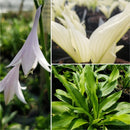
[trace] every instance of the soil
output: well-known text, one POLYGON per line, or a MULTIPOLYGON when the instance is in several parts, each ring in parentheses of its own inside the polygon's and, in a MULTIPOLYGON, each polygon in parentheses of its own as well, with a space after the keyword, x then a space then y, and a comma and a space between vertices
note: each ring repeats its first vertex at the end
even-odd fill
MULTIPOLYGON (((117 44, 118 45, 124 45, 124 48, 120 50, 117 54, 117 58, 118 57, 115 62, 116 63, 121 63, 119 64, 124 63, 122 64, 126 63, 130 63, 130 51, 129 53, 130 49, 130 28, 128 31, 121 39, 117 44)), ((86 14, 85 21, 87 37, 89 38, 92 33, 98 26, 98 22, 100 17, 105 21, 107 20, 105 17, 100 11, 98 12, 87 11, 87 16, 86 14)), ((73 59, 67 54, 58 46, 54 43, 52 45, 52 62, 55 63, 74 63, 73 59)), ((84 10, 88 10, 87 9, 86 7, 81 7, 77 6, 76 5, 75 10, 78 15, 80 19, 81 21, 83 17, 84 10)), ((113 12, 111 16, 111 17, 119 13, 120 13, 120 11, 117 7, 113 12)))

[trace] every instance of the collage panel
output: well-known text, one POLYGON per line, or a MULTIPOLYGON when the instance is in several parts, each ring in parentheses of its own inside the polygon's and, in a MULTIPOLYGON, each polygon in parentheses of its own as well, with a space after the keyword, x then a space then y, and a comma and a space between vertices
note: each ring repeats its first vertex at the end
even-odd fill
POLYGON ((97 64, 104 63, 108 63, 112 64, 114 63, 118 64, 119 63, 130 63, 130 6, 130 1, 124 0, 67 0, 52 0, 52 25, 51 23, 52 29, 52 63, 90 63, 97 64))
POLYGON ((130 130, 130 0, 18 0, 0 0, 0 130, 130 130))
POLYGON ((51 43, 50 32, 51 34, 50 27, 51 7, 50 0, 18 0, 20 1, 14 0, 0 0, 0 130, 45 130, 49 130, 51 126, 50 121, 50 110, 51 112, 50 104, 51 100, 50 95, 50 76, 51 68, 50 64, 51 64, 50 57, 51 53, 50 51, 51 43))
POLYGON ((111 130, 129 130, 130 118, 129 112, 130 108, 130 97, 129 93, 130 81, 129 83, 130 72, 129 65, 83 65, 80 64, 76 65, 53 65, 52 68, 52 125, 52 130, 57 130, 61 129, 68 130, 104 130, 102 129, 111 130))

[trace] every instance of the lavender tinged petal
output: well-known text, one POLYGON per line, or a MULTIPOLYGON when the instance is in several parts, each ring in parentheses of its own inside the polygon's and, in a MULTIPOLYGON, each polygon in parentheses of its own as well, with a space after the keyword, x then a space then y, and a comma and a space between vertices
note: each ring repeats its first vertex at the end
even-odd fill
POLYGON ((40 15, 41 11, 41 9, 42 5, 40 5, 36 12, 35 18, 32 30, 35 29, 37 29, 37 27, 40 15))
POLYGON ((50 65, 45 58, 41 50, 40 49, 39 45, 38 38, 36 38, 34 44, 34 48, 33 48, 36 56, 38 60, 43 61, 45 65, 50 66, 50 65))
POLYGON ((14 66, 20 63, 21 62, 21 58, 23 51, 23 50, 22 48, 14 58, 12 61, 7 67, 14 66))
POLYGON ((28 103, 26 102, 22 92, 21 89, 20 83, 18 81, 18 85, 17 83, 18 87, 16 87, 16 94, 20 101, 21 101, 26 104, 28 103))
POLYGON ((31 69, 33 65, 36 60, 36 57, 33 50, 31 46, 30 45, 27 49, 26 47, 26 52, 25 50, 24 54, 22 58, 22 67, 25 75, 29 74, 28 73, 31 69))
POLYGON ((38 62, 36 58, 32 66, 33 71, 36 67, 38 63, 38 62))
POLYGON ((23 95, 20 93, 22 93, 21 89, 22 89, 19 82, 19 70, 20 64, 17 65, 11 69, 5 77, 0 83, 0 92, 3 91, 4 91, 5 104, 8 104, 13 98, 14 94, 16 94, 21 101, 25 103, 27 102, 25 101, 23 95))

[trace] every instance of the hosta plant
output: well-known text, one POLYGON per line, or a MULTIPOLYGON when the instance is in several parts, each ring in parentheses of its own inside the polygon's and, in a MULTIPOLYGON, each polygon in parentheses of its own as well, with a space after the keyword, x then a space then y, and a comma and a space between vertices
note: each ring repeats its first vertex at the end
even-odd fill
POLYGON ((83 67, 82 71, 77 71, 73 72, 73 76, 72 81, 66 79, 66 76, 62 75, 57 72, 57 67, 53 66, 53 73, 56 78, 62 83, 65 88, 66 89, 56 89, 56 91, 55 96, 60 100, 58 101, 53 101, 52 104, 52 129, 56 130, 59 129, 78 129, 97 130, 104 129, 102 130, 113 129, 128 129, 130 124, 130 104, 126 102, 118 102, 119 98, 121 97, 122 91, 115 92, 114 90, 118 84, 117 80, 119 77, 119 72, 116 68, 112 71, 110 75, 105 77, 105 76, 100 73, 99 75, 99 71, 103 70, 106 66, 102 66, 94 72, 93 70, 94 66, 91 66, 87 65, 83 67), (100 80, 103 79, 104 77, 104 80, 100 80))

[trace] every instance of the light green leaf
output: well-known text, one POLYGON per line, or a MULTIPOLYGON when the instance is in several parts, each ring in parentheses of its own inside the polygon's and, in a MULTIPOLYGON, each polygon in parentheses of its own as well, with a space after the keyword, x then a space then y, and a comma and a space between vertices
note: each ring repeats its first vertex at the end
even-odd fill
POLYGON ((105 111, 106 110, 114 104, 116 103, 116 102, 120 97, 122 93, 122 91, 118 91, 120 92, 117 92, 104 99, 101 103, 100 102, 99 109, 100 113, 101 111, 105 111))
POLYGON ((106 96, 112 92, 114 90, 118 83, 116 82, 118 81, 115 81, 105 84, 105 86, 100 89, 101 93, 101 97, 106 96))
POLYGON ((69 109, 66 103, 60 101, 56 101, 54 102, 53 100, 52 105, 52 114, 58 114, 69 111, 69 109))
POLYGON ((119 71, 116 67, 116 65, 114 69, 112 72, 109 77, 109 82, 111 82, 118 79, 120 77, 119 72, 119 71))
POLYGON ((107 63, 106 65, 103 65, 94 72, 96 73, 103 70, 107 67, 107 63))
POLYGON ((9 116, 5 116, 2 120, 2 124, 4 125, 13 119, 17 113, 17 111, 12 112, 9 116))
POLYGON ((66 102, 70 104, 72 103, 71 97, 64 91, 59 89, 57 89, 55 95, 58 99, 64 102, 66 102))
POLYGON ((115 119, 125 123, 125 124, 130 125, 130 114, 124 114, 120 115, 117 115, 110 117, 110 120, 115 120, 115 119))
POLYGON ((80 76, 80 89, 82 96, 84 94, 85 90, 85 84, 86 86, 85 81, 86 83, 85 76, 85 70, 84 68, 80 76))
POLYGON ((73 77, 74 83, 77 87, 79 90, 79 85, 80 87, 79 82, 79 73, 77 72, 75 73, 73 73, 73 77))
POLYGON ((118 104, 114 110, 119 111, 115 114, 118 115, 130 113, 130 103, 126 102, 122 102, 118 103, 118 104))

